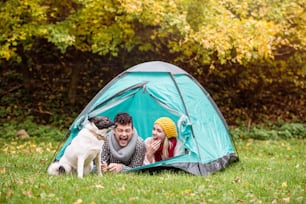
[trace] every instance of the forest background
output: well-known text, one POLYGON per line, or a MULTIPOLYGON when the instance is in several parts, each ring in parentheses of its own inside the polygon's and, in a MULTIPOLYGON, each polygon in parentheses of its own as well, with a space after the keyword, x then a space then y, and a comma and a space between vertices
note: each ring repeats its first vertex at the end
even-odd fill
POLYGON ((306 67, 305 62, 306 55, 305 0, 159 0, 63 0, 59 1, 41 0, 5 0, 0 2, 0 95, 1 99, 0 122, 15 120, 21 121, 32 115, 36 123, 57 125, 67 128, 73 120, 100 89, 121 72, 132 66, 143 62, 155 60, 164 61, 177 65, 195 77, 212 96, 229 125, 261 123, 267 121, 301 122, 305 124, 306 120, 305 97, 306 93, 305 80, 306 67))

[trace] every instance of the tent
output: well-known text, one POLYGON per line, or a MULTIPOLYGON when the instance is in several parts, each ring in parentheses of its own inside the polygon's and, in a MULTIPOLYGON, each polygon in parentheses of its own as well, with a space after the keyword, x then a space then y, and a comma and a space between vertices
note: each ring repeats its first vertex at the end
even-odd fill
POLYGON ((107 84, 87 105, 71 125, 68 138, 59 152, 56 157, 57 160, 61 158, 66 148, 84 125, 88 122, 88 118, 99 115, 109 116, 112 120, 118 112, 127 112, 133 117, 134 125, 141 137, 145 139, 151 135, 153 123, 156 119, 162 116, 167 116, 174 120, 177 124, 179 136, 178 137, 184 144, 187 153, 183 155, 140 167, 132 168, 131 172, 148 170, 153 171, 163 169, 172 169, 183 170, 192 174, 199 175, 206 175, 224 169, 231 163, 239 160, 229 133, 227 124, 213 100, 207 92, 192 76, 182 69, 172 64, 159 61, 152 61, 139 64, 124 71, 107 84))

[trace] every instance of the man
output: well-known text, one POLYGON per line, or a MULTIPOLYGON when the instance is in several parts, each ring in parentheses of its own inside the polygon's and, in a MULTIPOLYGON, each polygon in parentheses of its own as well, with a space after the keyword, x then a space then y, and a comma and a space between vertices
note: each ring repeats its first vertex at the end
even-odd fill
POLYGON ((143 140, 138 136, 137 132, 134 128, 132 118, 128 113, 118 113, 115 117, 114 122, 116 126, 113 131, 109 133, 108 140, 104 144, 102 149, 101 162, 101 168, 103 172, 109 171, 117 173, 128 170, 135 167, 140 166, 143 164, 146 148, 143 140))

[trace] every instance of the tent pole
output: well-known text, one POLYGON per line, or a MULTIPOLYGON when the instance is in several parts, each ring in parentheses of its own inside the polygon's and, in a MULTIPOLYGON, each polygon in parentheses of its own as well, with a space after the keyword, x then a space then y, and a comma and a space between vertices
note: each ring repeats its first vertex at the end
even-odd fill
MULTIPOLYGON (((173 81, 178 92, 184 107, 185 113, 187 116, 190 122, 190 115, 188 113, 186 105, 184 100, 182 96, 182 94, 174 77, 172 73, 169 72, 169 74, 172 80, 173 81)), ((198 152, 200 152, 199 149, 198 143, 195 137, 194 136, 193 126, 191 124, 191 129, 192 135, 195 141, 197 149, 198 152)), ((205 174, 205 169, 202 168, 202 164, 201 166, 199 162, 198 165, 199 172, 201 173, 202 176, 204 171, 205 174)), ((199 156, 200 161, 202 161, 201 155, 199 154, 198 154, 199 156)))

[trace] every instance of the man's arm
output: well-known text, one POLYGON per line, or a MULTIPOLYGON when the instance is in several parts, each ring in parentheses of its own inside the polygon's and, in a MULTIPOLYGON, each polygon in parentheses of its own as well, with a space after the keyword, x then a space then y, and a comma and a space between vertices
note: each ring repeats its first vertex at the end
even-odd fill
POLYGON ((101 162, 106 162, 108 165, 110 161, 110 153, 109 142, 107 141, 103 144, 102 148, 101 157, 101 162))
POLYGON ((131 162, 128 166, 132 168, 139 166, 142 166, 143 164, 144 159, 145 155, 146 149, 144 142, 142 140, 138 140, 137 143, 136 147, 135 154, 133 154, 131 161, 131 162))

